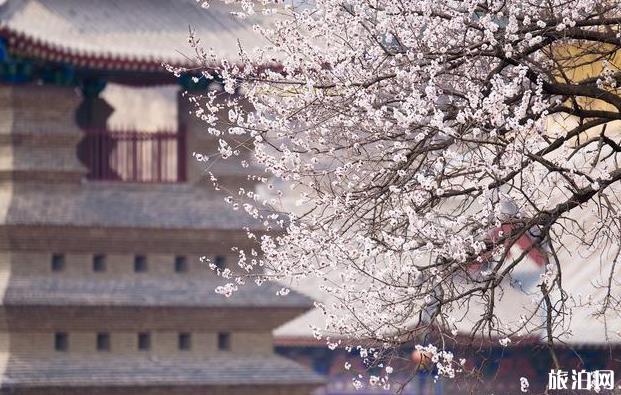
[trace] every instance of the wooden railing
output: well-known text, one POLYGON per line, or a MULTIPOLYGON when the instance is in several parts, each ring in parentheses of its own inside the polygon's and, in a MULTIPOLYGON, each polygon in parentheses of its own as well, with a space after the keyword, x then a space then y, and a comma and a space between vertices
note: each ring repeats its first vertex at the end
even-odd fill
POLYGON ((87 178, 91 180, 102 180, 144 183, 172 183, 186 181, 185 160, 186 143, 184 130, 176 132, 167 131, 153 132, 98 130, 87 130, 78 148, 78 156, 88 169, 87 178))

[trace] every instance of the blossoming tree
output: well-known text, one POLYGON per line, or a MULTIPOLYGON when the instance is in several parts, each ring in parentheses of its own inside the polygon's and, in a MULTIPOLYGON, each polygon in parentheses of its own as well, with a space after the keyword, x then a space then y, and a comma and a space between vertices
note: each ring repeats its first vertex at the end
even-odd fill
POLYGON ((238 61, 221 62, 195 37, 189 38, 203 67, 200 78, 222 77, 223 88, 189 98, 196 104, 196 115, 210 124, 209 133, 220 137, 219 155, 199 158, 208 162, 238 159, 250 150, 266 172, 257 179, 265 187, 260 191, 229 191, 232 209, 244 210, 265 223, 266 233, 248 235, 258 241, 256 250, 239 251, 239 267, 220 273, 230 281, 217 291, 229 295, 239 287, 272 279, 294 283, 309 278, 320 279, 332 302, 318 305, 325 312, 326 324, 315 330, 333 346, 373 339, 382 351, 432 332, 437 343, 429 349, 441 374, 452 376, 459 365, 443 348, 444 340, 464 333, 494 337, 506 346, 510 339, 540 331, 553 352, 574 302, 563 286, 567 252, 595 251, 612 263, 601 267, 607 280, 599 285, 606 290, 596 301, 598 315, 614 314, 620 287, 615 278, 621 234, 619 188, 621 179, 619 126, 621 102, 617 85, 621 79, 620 1, 570 0, 331 0, 278 4, 246 0, 237 2, 241 23, 253 23, 266 44, 260 48, 240 48, 238 61), (541 278, 529 290, 531 313, 505 319, 498 311, 505 290, 516 285, 511 276, 520 268, 540 264, 541 278), (296 195, 296 208, 287 207, 284 197, 296 195))

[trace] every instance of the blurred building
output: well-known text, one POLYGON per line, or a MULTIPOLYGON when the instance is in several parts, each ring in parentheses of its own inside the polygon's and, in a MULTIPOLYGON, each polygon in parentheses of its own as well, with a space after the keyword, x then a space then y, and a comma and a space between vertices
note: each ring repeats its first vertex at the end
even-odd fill
MULTIPOLYGON (((188 24, 196 27, 198 36, 224 58, 235 55, 237 39, 251 46, 255 39, 250 26, 234 20, 225 6, 214 1, 206 11, 193 0, 4 0, 0 4, 0 392, 15 394, 306 394, 322 382, 319 376, 290 360, 273 354, 272 330, 313 307, 311 300, 297 293, 279 298, 275 284, 243 288, 231 299, 215 294, 214 288, 223 282, 198 257, 205 255, 222 270, 233 261, 231 246, 250 247, 245 228, 260 230, 262 225, 226 207, 222 197, 204 185, 204 165, 193 160, 192 152, 212 153, 217 142, 205 132, 205 125, 190 115, 185 99, 178 97, 175 125, 167 130, 138 130, 132 125, 117 131, 109 126, 116 109, 103 96, 106 86, 177 86, 179 90, 209 88, 186 75, 178 78, 163 70, 161 62, 191 66, 191 51, 186 46, 188 24)), ((225 184, 251 186, 240 167, 216 165, 209 167, 225 184)))

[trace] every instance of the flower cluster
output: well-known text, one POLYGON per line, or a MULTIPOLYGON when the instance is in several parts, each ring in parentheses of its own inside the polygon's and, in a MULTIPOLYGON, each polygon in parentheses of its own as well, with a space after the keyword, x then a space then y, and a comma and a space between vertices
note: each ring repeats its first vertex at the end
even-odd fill
MULTIPOLYGON (((534 309, 544 309, 553 292, 562 295, 558 254, 567 248, 567 235, 573 235, 571 250, 593 248, 619 238, 618 214, 621 204, 613 193, 619 182, 619 139, 605 127, 621 113, 621 101, 615 91, 621 75, 613 59, 620 45, 618 36, 621 2, 592 0, 437 1, 427 0, 317 0, 310 2, 241 1, 235 14, 244 23, 256 23, 255 32, 265 43, 256 48, 240 48, 240 58, 223 60, 191 35, 190 40, 204 71, 198 78, 221 78, 219 88, 187 96, 196 106, 196 115, 209 124, 208 131, 218 139, 219 161, 239 161, 248 169, 248 158, 265 170, 264 175, 248 174, 257 190, 228 190, 227 202, 258 220, 266 231, 247 233, 258 244, 250 251, 240 251, 239 271, 229 277, 281 280, 289 284, 318 278, 329 301, 320 305, 326 324, 316 331, 351 339, 373 339, 389 347, 433 328, 443 336, 455 337, 459 331, 480 331, 496 336, 504 347, 509 345, 509 336, 526 334, 541 327, 527 324, 539 314, 525 312, 518 320, 503 323, 496 313, 499 288, 508 282, 516 268, 542 258, 549 267, 533 291, 534 309), (577 210, 585 210, 598 221, 574 222, 577 210), (475 321, 463 320, 473 306, 475 321), (588 70, 603 70, 601 77, 588 70)), ((439 374, 454 376, 452 355, 439 350, 434 356, 439 374)), ((231 296, 239 285, 234 280, 217 291, 231 296)), ((564 316, 562 307, 555 307, 553 321, 564 316)), ((370 384, 383 384, 377 376, 370 384)), ((218 189, 217 177, 210 175, 218 189)))

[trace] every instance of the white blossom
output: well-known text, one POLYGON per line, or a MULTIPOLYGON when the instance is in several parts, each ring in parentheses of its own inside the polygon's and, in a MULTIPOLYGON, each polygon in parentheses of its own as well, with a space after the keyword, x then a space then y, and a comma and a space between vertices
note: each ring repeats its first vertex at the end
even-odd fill
MULTIPOLYGON (((468 315, 471 329, 495 336, 505 348, 517 332, 524 336, 543 327, 535 321, 553 303, 551 329, 562 330, 568 307, 555 254, 585 255, 604 247, 617 246, 621 238, 619 222, 620 138, 605 126, 621 111, 617 88, 621 78, 618 64, 600 62, 588 68, 602 73, 581 77, 563 55, 583 48, 597 53, 619 49, 616 20, 621 17, 621 2, 607 2, 604 16, 598 0, 548 0, 496 2, 409 0, 400 1, 334 0, 280 4, 239 0, 235 13, 243 24, 263 19, 253 28, 265 45, 240 49, 240 58, 223 61, 189 35, 199 62, 218 88, 188 96, 216 143, 217 159, 194 154, 207 168, 223 161, 241 163, 240 169, 262 168, 263 175, 248 174, 248 181, 258 188, 229 191, 212 172, 207 173, 216 190, 226 189, 226 203, 258 224, 245 230, 254 253, 240 254, 239 273, 222 272, 228 279, 215 291, 230 297, 241 285, 234 279, 256 276, 290 285, 318 278, 330 302, 316 305, 326 320, 311 329, 316 338, 327 340, 334 333, 356 345, 360 358, 372 361, 390 353, 391 346, 431 328, 438 328, 441 336, 457 337, 457 323, 468 315), (543 272, 526 292, 533 303, 516 307, 510 325, 496 313, 497 301, 509 287, 526 287, 515 278, 530 260, 539 260, 543 272), (374 339, 388 345, 380 350, 364 346, 364 339, 374 339), (471 306, 481 306, 483 311, 466 313, 471 306)), ((450 351, 430 345, 420 348, 443 376, 452 377, 464 366, 450 351)), ((601 305, 600 315, 617 305, 617 300, 590 300, 601 305)), ((602 281, 600 287, 617 287, 616 281, 602 281)), ((168 65, 169 72, 179 75, 185 71, 168 65)), ((353 379, 353 386, 362 386, 362 379, 353 379)), ((617 291, 593 293, 619 295, 617 291)))

